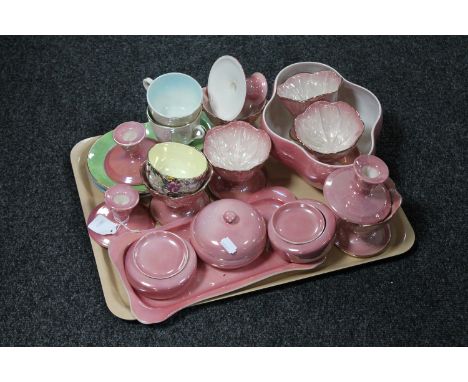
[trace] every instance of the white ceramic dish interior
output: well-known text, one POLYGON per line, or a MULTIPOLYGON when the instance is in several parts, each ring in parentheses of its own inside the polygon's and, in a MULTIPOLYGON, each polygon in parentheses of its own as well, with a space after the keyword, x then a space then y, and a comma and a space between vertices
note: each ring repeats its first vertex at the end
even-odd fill
POLYGON ((348 104, 340 101, 336 102, 318 101, 307 108, 305 112, 296 117, 294 124, 295 132, 297 137, 307 148, 321 154, 335 154, 349 149, 354 146, 364 130, 364 125, 355 109, 348 104))
POLYGON ((221 56, 212 66, 209 76, 207 89, 211 108, 216 117, 226 121, 233 121, 240 113, 244 105, 246 97, 246 78, 241 64, 232 56, 221 56))
POLYGON ((298 143, 293 141, 290 137, 290 131, 294 123, 294 118, 282 103, 277 95, 277 87, 293 75, 306 72, 313 73, 326 70, 332 70, 341 76, 342 80, 337 99, 348 103, 358 112, 365 127, 364 132, 358 141, 357 146, 361 154, 371 154, 375 152, 375 146, 376 138, 379 136, 382 124, 382 110, 380 102, 374 94, 368 90, 343 78, 336 70, 329 66, 321 63, 313 62, 299 62, 286 67, 280 71, 275 80, 273 91, 273 96, 267 104, 263 112, 263 117, 266 127, 274 137, 282 141, 285 146, 289 144, 297 147, 311 161, 324 166, 332 168, 340 168, 344 166, 336 165, 324 164, 313 157, 314 156, 298 143))
POLYGON ((239 121, 235 121, 223 126, 210 130, 205 139, 204 146, 204 152, 212 165, 226 170, 235 171, 247 171, 265 162, 269 155, 271 147, 271 142, 269 137, 264 131, 260 130, 245 122, 239 121))
POLYGON ((321 72, 309 73, 301 73, 294 75, 288 79, 278 87, 278 96, 296 101, 305 101, 317 97, 336 92, 339 89, 342 79, 335 71, 319 71, 321 72))
POLYGON ((162 174, 176 178, 195 178, 200 176, 206 172, 208 167, 208 163, 206 157, 199 151, 193 147, 178 143, 171 142, 170 142, 156 144, 148 153, 148 160, 152 167, 162 174))

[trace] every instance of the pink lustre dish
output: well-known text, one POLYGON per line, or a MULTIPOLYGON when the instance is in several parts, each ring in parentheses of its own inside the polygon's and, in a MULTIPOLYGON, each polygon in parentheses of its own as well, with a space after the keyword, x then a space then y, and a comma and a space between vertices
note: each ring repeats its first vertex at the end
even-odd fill
POLYGON ((315 153, 317 157, 325 161, 343 156, 353 149, 364 131, 364 125, 355 109, 348 104, 340 101, 331 103, 326 101, 318 101, 309 106, 306 111, 297 117, 294 122, 295 135, 302 144, 315 153))
POLYGON ((331 101, 335 101, 337 97, 338 91, 342 82, 342 78, 335 71, 329 70, 326 70, 313 73, 299 73, 294 75, 289 78, 278 87, 277 92, 279 98, 294 117, 300 114, 309 106, 314 102, 321 100, 331 101))
MULTIPOLYGON (((294 118, 279 98, 276 90, 278 86, 295 74, 307 72, 312 73, 329 70, 339 74, 336 70, 324 64, 311 62, 303 62, 290 65, 279 72, 274 82, 273 97, 264 108, 261 124, 261 128, 267 132, 272 141, 272 154, 303 177, 309 183, 318 188, 322 188, 326 178, 329 174, 336 170, 350 165, 323 163, 304 147, 289 136, 294 124, 294 118)), ((382 122, 382 111, 380 103, 374 94, 364 88, 342 78, 342 83, 338 92, 338 100, 348 103, 358 112, 365 127, 364 131, 357 143, 357 149, 359 153, 370 154, 375 151, 375 142, 380 133, 382 122)))

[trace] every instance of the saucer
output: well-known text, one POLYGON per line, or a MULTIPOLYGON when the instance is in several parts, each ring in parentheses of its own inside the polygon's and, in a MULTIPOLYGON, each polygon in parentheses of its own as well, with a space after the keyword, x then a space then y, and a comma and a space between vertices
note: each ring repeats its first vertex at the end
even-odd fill
MULTIPOLYGON (((105 235, 98 234, 90 229, 88 229, 89 236, 100 245, 105 248, 109 246, 112 240, 129 232, 138 232, 154 228, 155 224, 147 208, 140 204, 135 207, 131 213, 128 221, 124 226, 120 226, 115 234, 105 235)), ((92 210, 87 220, 87 226, 99 215, 103 216, 114 222, 110 209, 103 203, 101 203, 92 210)))

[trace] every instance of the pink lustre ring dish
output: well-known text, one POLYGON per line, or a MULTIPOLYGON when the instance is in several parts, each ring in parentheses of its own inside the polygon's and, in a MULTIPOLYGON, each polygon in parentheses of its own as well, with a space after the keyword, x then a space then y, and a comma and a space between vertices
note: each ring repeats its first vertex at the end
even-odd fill
POLYGON ((312 153, 291 137, 290 133, 294 125, 294 117, 281 100, 277 93, 278 87, 294 75, 301 73, 314 73, 324 71, 332 71, 341 77, 342 81, 335 100, 346 102, 356 110, 364 124, 364 131, 357 142, 357 151, 361 154, 371 154, 375 152, 376 140, 380 134, 382 123, 382 110, 379 100, 372 92, 343 78, 336 70, 325 64, 313 62, 300 62, 288 66, 280 71, 274 82, 273 95, 264 108, 260 127, 267 132, 272 142, 272 154, 304 178, 309 184, 321 189, 328 175, 338 169, 353 165, 351 160, 345 161, 338 164, 323 163, 312 153))

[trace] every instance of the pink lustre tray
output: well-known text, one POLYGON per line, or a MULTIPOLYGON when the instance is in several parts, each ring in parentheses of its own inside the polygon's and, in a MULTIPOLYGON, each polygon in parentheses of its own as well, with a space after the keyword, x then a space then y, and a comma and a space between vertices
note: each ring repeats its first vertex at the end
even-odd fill
MULTIPOLYGON (((320 264, 294 264, 285 262, 279 255, 270 250, 263 255, 253 264, 242 271, 224 271, 213 268, 199 261, 195 283, 190 292, 171 300, 150 300, 137 296, 122 275, 123 265, 122 260, 128 248, 140 237, 142 233, 130 233, 114 240, 109 252, 91 240, 92 247, 106 303, 113 314, 123 319, 131 320, 136 318, 145 323, 160 322, 176 312, 191 305, 208 302, 271 287, 370 262, 399 255, 409 250, 415 241, 414 231, 401 208, 391 221, 391 240, 384 252, 377 256, 365 259, 359 259, 348 256, 335 247, 328 253, 325 262, 320 264)), ((84 215, 85 222, 93 208, 103 200, 103 195, 94 185, 88 174, 86 160, 89 149, 98 137, 86 139, 76 144, 71 153, 71 161, 84 215)), ((266 170, 270 185, 285 187, 298 198, 309 198, 323 201, 322 192, 310 186, 300 177, 275 160, 271 159, 267 162, 266 170)), ((190 219, 185 219, 165 226, 165 229, 176 231, 183 236, 187 234, 187 229, 190 219)), ((264 215, 268 215, 271 204, 267 201, 257 202, 257 208, 261 209, 264 215)), ((83 223, 83 230, 87 229, 83 223)), ((278 206, 273 203, 273 208, 278 206)))

